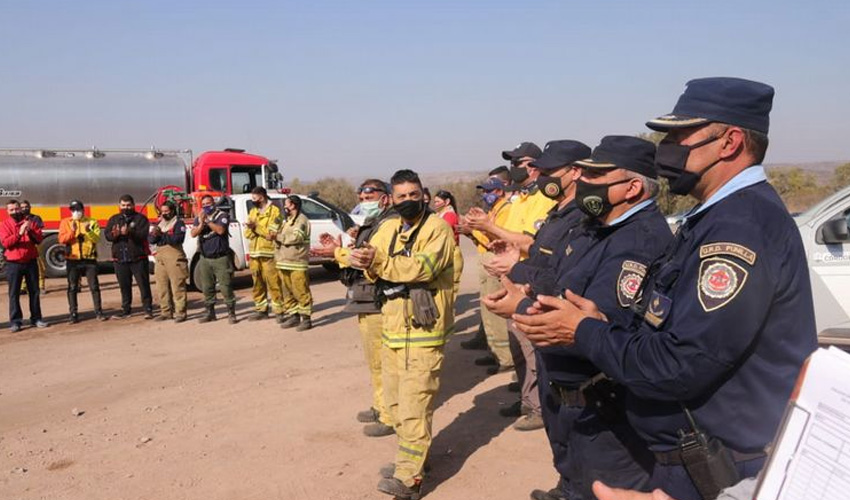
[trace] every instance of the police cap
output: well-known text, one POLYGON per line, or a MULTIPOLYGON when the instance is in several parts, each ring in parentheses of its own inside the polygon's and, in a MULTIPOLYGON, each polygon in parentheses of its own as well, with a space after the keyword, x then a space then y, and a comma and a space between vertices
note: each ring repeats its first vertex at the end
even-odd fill
POLYGON ((538 158, 541 156, 542 152, 538 146, 532 142, 523 142, 519 144, 512 150, 503 151, 502 154, 503 159, 508 160, 514 160, 525 157, 538 158))
POLYGON ((578 141, 570 140, 558 140, 548 142, 545 146, 542 155, 537 159, 530 163, 530 166, 542 170, 555 170, 573 164, 574 162, 588 158, 591 154, 591 148, 585 144, 578 141))

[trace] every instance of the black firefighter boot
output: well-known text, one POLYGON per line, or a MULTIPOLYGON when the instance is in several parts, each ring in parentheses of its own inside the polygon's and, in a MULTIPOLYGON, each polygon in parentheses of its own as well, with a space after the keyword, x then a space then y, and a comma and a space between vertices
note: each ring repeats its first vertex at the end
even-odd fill
POLYGON ((108 317, 104 315, 102 305, 101 296, 99 288, 91 290, 93 303, 95 311, 96 319, 99 321, 105 321, 109 319, 108 317))
POLYGON ((199 323, 205 323, 215 321, 217 320, 215 312, 214 305, 206 305, 207 314, 199 320, 199 323))
POLYGON ((235 304, 231 304, 227 306, 228 312, 228 320, 229 324, 237 324, 238 322, 235 309, 235 304))
POLYGON ((68 323, 74 324, 79 321, 78 316, 77 291, 69 288, 67 292, 67 296, 69 305, 69 318, 68 323))
POLYGON ((280 324, 281 328, 285 329, 292 328, 296 327, 300 325, 300 315, 296 313, 292 313, 283 323, 280 324))
POLYGON ((311 317, 308 315, 300 315, 300 322, 296 328, 296 331, 303 331, 311 329, 312 327, 311 317))

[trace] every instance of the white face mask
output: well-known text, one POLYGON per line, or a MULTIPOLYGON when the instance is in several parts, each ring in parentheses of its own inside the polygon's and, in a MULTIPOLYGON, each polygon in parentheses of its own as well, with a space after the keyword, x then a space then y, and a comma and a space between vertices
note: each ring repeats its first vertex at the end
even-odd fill
POLYGON ((83 216, 83 212, 79 211, 73 211, 72 214, 72 219, 75 220, 80 220, 83 216))
POLYGON ((360 203, 361 210, 361 214, 368 218, 376 216, 381 213, 380 203, 377 199, 373 201, 365 201, 360 203))

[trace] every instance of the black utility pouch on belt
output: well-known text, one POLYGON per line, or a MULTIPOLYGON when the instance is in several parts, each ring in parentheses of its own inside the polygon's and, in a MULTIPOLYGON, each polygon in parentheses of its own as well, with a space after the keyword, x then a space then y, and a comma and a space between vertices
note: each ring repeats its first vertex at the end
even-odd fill
POLYGON ((624 400, 622 387, 602 373, 595 376, 580 389, 587 405, 585 406, 593 408, 600 417, 607 423, 612 424, 624 422, 626 418, 624 400))
POLYGON ((685 413, 692 428, 690 432, 679 430, 679 448, 683 464, 701 497, 705 500, 715 500, 722 489, 738 484, 740 478, 730 452, 718 439, 708 436, 699 429, 689 410, 683 406, 685 413))

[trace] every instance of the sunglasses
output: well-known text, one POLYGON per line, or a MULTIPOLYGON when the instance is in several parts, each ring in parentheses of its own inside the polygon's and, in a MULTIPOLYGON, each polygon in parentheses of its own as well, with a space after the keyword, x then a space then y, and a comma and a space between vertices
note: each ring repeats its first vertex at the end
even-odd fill
POLYGON ((360 194, 371 194, 377 192, 386 194, 386 190, 370 186, 366 186, 368 187, 362 187, 358 188, 357 193, 360 194))

